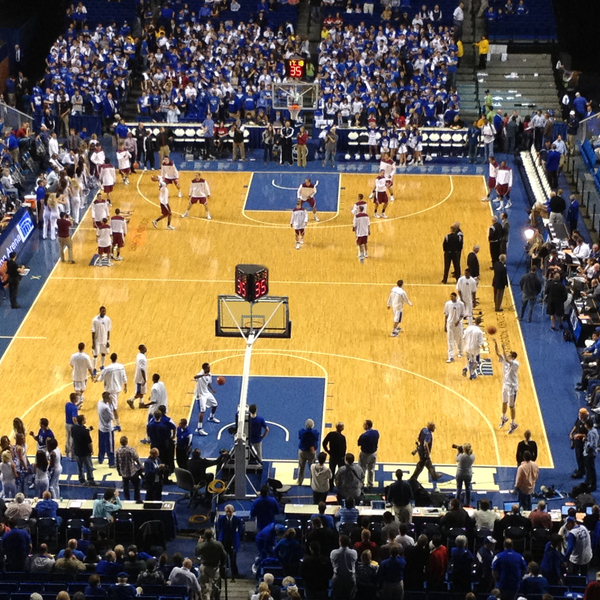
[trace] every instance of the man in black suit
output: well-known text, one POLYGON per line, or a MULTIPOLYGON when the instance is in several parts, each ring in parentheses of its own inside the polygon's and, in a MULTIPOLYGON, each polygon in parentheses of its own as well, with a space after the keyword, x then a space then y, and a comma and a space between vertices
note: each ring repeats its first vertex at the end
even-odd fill
POLYGON ((462 240, 462 231, 459 236, 457 229, 456 224, 453 224, 450 229, 450 232, 445 236, 443 241, 444 261, 444 271, 442 283, 446 285, 451 263, 453 266, 453 276, 457 279, 461 277, 460 257, 462 250, 463 243, 462 240))
POLYGON ((229 557, 230 561, 231 574, 234 581, 239 575, 236 557, 239 549, 244 530, 242 520, 234 514, 234 509, 233 505, 229 504, 225 508, 225 515, 219 516, 217 523, 218 541, 222 543, 225 550, 229 557))
MULTIPOLYGON (((467 267, 470 272, 472 277, 479 283, 480 275, 480 266, 478 256, 477 256, 480 250, 480 245, 475 245, 472 250, 467 257, 467 267)), ((477 306, 478 302, 476 298, 476 291, 473 295, 473 306, 477 306)))
POLYGON ((506 255, 502 254, 498 257, 498 261, 494 265, 494 275, 492 285, 494 293, 495 312, 503 312, 502 303, 505 289, 508 285, 508 279, 506 265, 506 255))
POLYGON ((500 253, 500 249, 503 230, 502 225, 498 221, 498 216, 492 216, 492 224, 488 231, 488 237, 491 259, 492 264, 491 269, 494 269, 494 266, 498 260, 500 253))
POLYGON ((145 130, 145 136, 143 140, 144 163, 144 171, 146 168, 146 164, 149 163, 151 171, 155 169, 155 158, 154 154, 155 150, 155 143, 151 136, 151 130, 145 130))
POLYGON ((7 272, 9 292, 11 308, 16 309, 22 307, 18 304, 17 299, 18 291, 24 267, 17 264, 16 259, 16 252, 10 252, 9 259, 7 262, 7 272))

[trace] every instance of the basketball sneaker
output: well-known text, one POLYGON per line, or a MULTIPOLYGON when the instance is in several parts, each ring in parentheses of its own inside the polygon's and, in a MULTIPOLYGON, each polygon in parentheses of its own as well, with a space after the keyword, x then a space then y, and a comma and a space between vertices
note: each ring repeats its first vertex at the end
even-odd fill
POLYGON ((395 198, 394 195, 391 195, 390 201, 393 202, 395 202, 395 198))
POLYGON ((206 216, 207 221, 208 220, 212 220, 212 217, 209 212, 206 216))
POLYGON ((374 214, 375 219, 376 218, 380 218, 380 214, 376 212, 374 214))
POLYGON ((220 423, 220 420, 213 416, 212 416, 208 418, 208 419, 209 422, 218 423, 216 424, 220 423))
POLYGON ((318 216, 314 215, 314 219, 316 222, 320 222, 320 218, 319 220, 318 216))
POLYGON ((463 367, 462 373, 463 377, 466 377, 467 375, 468 370, 466 366, 464 369, 463 367))
POLYGON ((168 230, 175 230, 175 228, 173 226, 169 225, 165 228, 168 230))
POLYGON ((295 249, 296 248, 298 250, 299 250, 301 246, 300 243, 296 243, 295 249))
POLYGON ((386 213, 382 213, 382 218, 387 219, 388 217, 386 213))
POLYGON ((135 408, 134 403, 134 399, 127 399, 126 402, 128 406, 132 409, 134 409, 135 408))
POLYGON ((187 210, 181 215, 181 218, 185 218, 188 217, 189 213, 187 210))
POLYGON ((158 224, 156 220, 155 220, 153 221, 152 222, 153 226, 156 228, 158 228, 158 224))
POLYGON ((446 363, 450 363, 454 362, 454 359, 452 358, 447 358, 446 363))
POLYGON ((512 434, 518 427, 518 425, 516 422, 512 422, 509 429, 508 434, 512 434))
POLYGON ((398 337, 399 333, 399 330, 393 329, 390 335, 390 337, 398 337))
POLYGON ((507 417, 503 415, 501 418, 500 424, 499 425, 499 429, 502 429, 504 426, 508 421, 508 417, 507 417))
POLYGON ((208 433, 202 428, 197 428, 196 430, 196 434, 202 436, 208 436, 208 433))
POLYGON ((182 192, 183 191, 179 190, 178 195, 179 198, 183 197, 182 196, 182 192))
POLYGON ((364 258, 368 258, 368 254, 366 251, 364 254, 364 258))

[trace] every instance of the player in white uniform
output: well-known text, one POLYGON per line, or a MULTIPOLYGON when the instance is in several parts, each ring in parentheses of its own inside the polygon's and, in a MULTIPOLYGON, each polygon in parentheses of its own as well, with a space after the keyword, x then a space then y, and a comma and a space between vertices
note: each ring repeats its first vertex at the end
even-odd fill
POLYGON ((351 214, 354 215, 358 214, 360 211, 360 206, 364 206, 364 212, 367 212, 367 203, 364 199, 364 195, 362 194, 358 194, 357 200, 351 210, 351 214))
POLYGON ((111 227, 108 222, 108 218, 103 218, 101 223, 96 230, 97 244, 97 248, 100 259, 104 257, 108 260, 108 266, 112 266, 113 263, 109 260, 112 250, 112 236, 111 227))
POLYGON ((209 435, 203 428, 204 417, 207 407, 211 409, 211 413, 208 419, 209 422, 220 423, 220 421, 214 416, 218 406, 218 403, 214 396, 216 392, 212 386, 212 376, 210 373, 210 364, 205 362, 202 366, 202 371, 193 377, 196 381, 195 398, 199 403, 199 419, 196 433, 203 436, 209 435))
POLYGON ((485 202, 492 200, 492 192, 495 192, 496 184, 497 171, 499 166, 494 157, 490 157, 489 162, 488 169, 489 167, 487 185, 488 192, 486 196, 481 201, 485 202))
POLYGON ((158 222, 167 217, 167 230, 174 230, 175 228, 171 226, 172 212, 169 203, 169 192, 168 187, 164 179, 161 177, 153 176, 152 180, 159 183, 159 199, 161 211, 161 216, 152 222, 154 227, 158 229, 158 222))
POLYGON ((462 374, 466 377, 468 371, 470 374, 470 379, 477 379, 477 373, 480 362, 480 350, 484 343, 483 333, 480 327, 481 318, 477 317, 474 322, 474 324, 470 324, 464 331, 463 335, 464 341, 464 348, 467 358, 467 365, 463 369, 462 374))
MULTIPOLYGON (((160 406, 164 406, 168 410, 168 399, 165 384, 160 379, 160 375, 156 373, 152 375, 152 380, 153 384, 151 388, 150 395, 147 403, 140 401, 139 406, 140 409, 147 408, 147 423, 153 418, 154 413, 160 406)), ((149 443, 149 439, 143 438, 140 443, 149 443)), ((135 407, 130 405, 132 409, 135 407)))
POLYGON ((94 318, 92 322, 92 343, 93 365, 93 375, 96 376, 97 355, 101 354, 101 364, 100 368, 104 369, 105 357, 110 347, 110 336, 112 328, 112 321, 106 314, 106 308, 102 305, 99 310, 99 315, 94 318))
POLYGON ((129 185, 129 180, 128 178, 131 171, 131 153, 122 146, 120 146, 116 154, 118 166, 124 185, 129 185))
POLYGON ((182 218, 186 218, 189 214, 190 210, 194 204, 199 203, 204 206, 206 213, 206 218, 211 221, 212 217, 209 211, 208 202, 210 198, 210 190, 208 182, 201 176, 201 173, 197 172, 190 184, 189 197, 189 203, 186 211, 182 214, 182 218))
POLYGON ((99 227, 102 222, 104 218, 109 218, 109 204, 107 200, 102 197, 100 191, 97 196, 92 203, 91 208, 91 214, 94 226, 99 227))
POLYGON ((395 162, 391 159, 389 153, 387 153, 382 155, 379 167, 379 172, 383 171, 386 179, 386 185, 389 191, 390 195, 390 201, 394 202, 395 200, 393 188, 393 179, 396 172, 396 166, 395 162))
POLYGON ((118 356, 113 352, 110 356, 111 364, 105 367, 101 372, 98 381, 103 381, 105 392, 109 392, 112 403, 116 424, 120 432, 120 423, 118 413, 118 398, 121 391, 127 392, 127 378, 124 365, 117 362, 118 356))
POLYGON ((380 169, 378 177, 375 180, 374 189, 371 195, 374 197, 375 209, 374 214, 375 218, 381 218, 377 211, 380 205, 383 207, 381 215, 383 218, 387 218, 386 211, 388 203, 388 186, 384 171, 380 169))
MULTIPOLYGON (((89 159, 93 166, 92 165, 91 172, 92 176, 99 177, 99 172, 100 168, 105 162, 105 154, 101 147, 99 143, 96 143, 94 150, 91 154, 89 159)), ((91 141, 90 144, 91 147, 91 141)))
POLYGON ((320 220, 317 215, 316 201, 314 197, 317 191, 317 184, 313 184, 308 177, 299 187, 297 191, 297 199, 302 201, 302 204, 308 203, 311 208, 313 213, 313 217, 315 221, 319 222, 320 220))
POLYGON ((93 365, 89 355, 84 352, 85 348, 85 343, 82 342, 78 344, 78 351, 71 356, 69 363, 73 370, 72 375, 74 389, 77 394, 79 399, 77 405, 79 409, 82 405, 84 400, 84 393, 87 386, 88 372, 94 381, 93 365))
POLYGON ((111 164, 109 158, 106 158, 104 164, 99 166, 99 179, 101 184, 109 202, 111 201, 110 195, 113 191, 116 180, 116 172, 115 168, 111 164))
POLYGON ((296 249, 300 249, 304 242, 305 228, 308 222, 308 215, 306 211, 302 206, 302 200, 298 199, 296 206, 292 211, 290 223, 295 232, 296 249))
POLYGON ((459 295, 459 297, 465 306, 466 314, 469 326, 473 324, 473 299, 475 296, 477 289, 477 282, 471 275, 470 271, 467 267, 464 272, 464 275, 459 278, 456 284, 456 289, 459 295))
POLYGON ((513 183, 513 178, 512 169, 506 165, 506 161, 501 161, 500 166, 497 168, 496 181, 497 202, 500 204, 496 210, 501 211, 513 205, 510 199, 510 193, 513 183), (504 198, 508 199, 505 207, 504 203, 504 198))
POLYGON ((178 197, 181 198, 182 197, 182 193, 179 181, 179 174, 177 168, 167 155, 165 156, 161 165, 161 176, 165 181, 167 185, 173 183, 177 187, 178 191, 178 197))
POLYGON ((147 357, 146 359, 147 348, 143 344, 138 347, 139 352, 136 357, 134 378, 135 390, 135 397, 125 400, 130 408, 135 408, 135 399, 139 400, 139 404, 141 408, 144 395, 147 393, 147 357))
POLYGON ((392 288, 387 303, 388 309, 392 309, 393 313, 394 325, 390 337, 397 337, 400 331, 402 331, 400 325, 402 321, 403 311, 404 305, 405 303, 412 307, 412 303, 403 289, 403 280, 398 280, 397 285, 392 288))
POLYGON ((119 261, 123 260, 120 254, 121 248, 124 247, 125 237, 127 233, 127 223, 124 217, 120 213, 120 209, 116 208, 115 211, 115 216, 111 218, 110 222, 112 241, 112 259, 119 261))
POLYGON ((457 294, 453 291, 450 295, 451 299, 445 303, 444 311, 445 319, 445 330, 447 334, 447 358, 446 362, 450 363, 454 361, 454 347, 456 343, 458 350, 458 358, 462 357, 463 347, 462 321, 465 315, 465 307, 462 301, 458 300, 457 294))
POLYGON ((508 433, 512 434, 519 425, 515 422, 516 412, 516 399, 519 386, 517 372, 518 374, 519 364, 517 360, 517 353, 513 351, 507 353, 504 344, 502 346, 502 352, 500 352, 497 341, 494 337, 495 350, 500 362, 502 363, 503 371, 502 404, 502 414, 499 428, 503 428, 508 421, 506 414, 508 406, 510 409, 511 420, 508 433))
POLYGON ((355 215, 353 219, 353 230, 356 236, 356 242, 358 249, 358 259, 361 260, 368 257, 368 237, 370 234, 370 220, 365 210, 364 206, 360 206, 358 214, 355 215))

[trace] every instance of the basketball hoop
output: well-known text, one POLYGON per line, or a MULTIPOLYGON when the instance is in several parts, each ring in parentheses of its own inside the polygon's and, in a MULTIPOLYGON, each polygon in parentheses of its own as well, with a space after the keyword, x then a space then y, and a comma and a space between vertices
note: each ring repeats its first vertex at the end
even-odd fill
POLYGON ((293 104, 288 107, 289 113, 290 111, 290 116, 293 121, 297 121, 301 109, 301 105, 293 104))

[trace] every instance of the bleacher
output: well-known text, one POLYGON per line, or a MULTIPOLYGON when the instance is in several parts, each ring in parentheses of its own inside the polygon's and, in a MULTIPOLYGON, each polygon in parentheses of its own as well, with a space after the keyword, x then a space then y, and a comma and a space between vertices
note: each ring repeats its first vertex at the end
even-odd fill
MULTIPOLYGON (((552 3, 547 0, 526 0, 525 4, 529 12, 525 15, 506 14, 499 20, 487 21, 488 36, 491 43, 549 43, 557 40, 557 26, 552 3)), ((505 0, 500 1, 496 0, 489 3, 494 9, 504 8, 505 0)), ((516 0, 513 4, 517 4, 516 0)))
POLYGON ((135 0, 121 0, 118 2, 106 2, 106 0, 84 0, 84 4, 87 11, 86 25, 91 28, 99 24, 107 26, 115 22, 121 24, 126 20, 131 27, 136 18, 136 5, 135 0))

